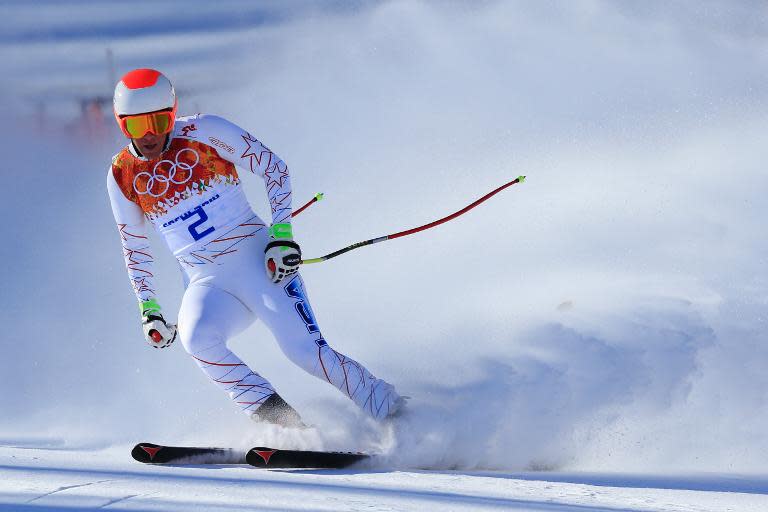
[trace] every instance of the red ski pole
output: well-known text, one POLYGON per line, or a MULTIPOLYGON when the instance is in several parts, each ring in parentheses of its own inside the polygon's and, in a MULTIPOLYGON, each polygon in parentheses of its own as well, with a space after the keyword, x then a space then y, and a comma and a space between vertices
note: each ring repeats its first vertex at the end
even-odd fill
POLYGON ((371 245, 393 239, 417 233, 432 228, 449 221, 467 212, 496 194, 509 187, 517 183, 521 183, 525 180, 525 176, 520 176, 515 179, 501 186, 486 194, 477 200, 458 211, 450 215, 421 226, 381 237, 371 239, 356 243, 318 258, 302 260, 302 264, 320 263, 350 251, 367 245, 371 245))
POLYGON ((322 200, 323 198, 323 193, 317 193, 313 198, 304 205, 297 210, 292 213, 292 217, 296 217, 311 205, 318 201, 322 200))

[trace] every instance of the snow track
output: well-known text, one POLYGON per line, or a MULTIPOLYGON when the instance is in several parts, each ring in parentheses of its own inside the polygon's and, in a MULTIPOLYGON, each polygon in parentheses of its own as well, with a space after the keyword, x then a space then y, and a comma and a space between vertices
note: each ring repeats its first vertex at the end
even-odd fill
POLYGON ((485 510, 611 512, 615 511, 714 512, 768 510, 768 479, 713 475, 684 477, 630 476, 617 474, 448 472, 373 470, 318 471, 314 470, 260 470, 245 466, 146 466, 131 461, 129 445, 101 450, 57 450, 0 447, 0 511, 61 511, 98 509, 144 511, 221 511, 270 510, 397 511, 412 510, 479 511, 485 510))
MULTIPOLYGON (((0 54, 5 67, 0 109, 9 114, 1 129, 5 194, 0 202, 3 356, 0 360, 0 511, 147 510, 309 510, 768 511, 768 396, 765 257, 768 253, 765 150, 768 127, 768 12, 758 1, 624 2, 614 0, 443 2, 411 0, 257 2, 188 0, 148 1, 4 0, 0 54), (309 255, 429 220, 521 173, 529 176, 524 186, 437 230, 306 269, 304 278, 328 342, 366 363, 412 398, 412 412, 390 432, 366 421, 343 395, 292 365, 259 324, 240 335, 232 346, 318 429, 295 435, 253 424, 211 386, 179 345, 159 352, 144 344, 104 188, 104 169, 124 142, 112 119, 110 99, 116 75, 144 66, 160 68, 177 83, 181 113, 208 112, 242 124, 284 156, 292 171, 297 202, 322 190, 328 199, 296 221, 297 238, 309 255), (130 446, 143 439, 188 444, 380 451, 394 467, 337 471, 265 471, 243 466, 151 467, 130 460, 130 446), (414 471, 417 466, 465 471, 414 471)), ((174 317, 183 291, 175 258, 156 245, 162 304, 174 317)), ((268 212, 260 180, 243 180, 258 213, 268 212)))

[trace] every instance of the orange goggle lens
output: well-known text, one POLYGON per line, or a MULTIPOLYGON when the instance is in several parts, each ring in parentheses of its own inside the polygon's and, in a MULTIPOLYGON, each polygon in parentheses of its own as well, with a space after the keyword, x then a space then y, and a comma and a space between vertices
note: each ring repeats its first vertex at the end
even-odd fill
POLYGON ((150 132, 156 135, 161 135, 171 132, 174 122, 173 112, 165 111, 161 112, 127 116, 120 118, 120 124, 123 132, 130 138, 140 138, 150 132))

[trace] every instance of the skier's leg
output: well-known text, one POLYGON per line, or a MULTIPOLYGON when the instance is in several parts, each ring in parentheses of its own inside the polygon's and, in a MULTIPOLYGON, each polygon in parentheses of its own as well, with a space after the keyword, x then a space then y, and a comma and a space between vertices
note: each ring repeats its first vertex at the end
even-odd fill
POLYGON ((282 351, 291 361, 309 373, 328 382, 345 394, 375 419, 382 419, 393 413, 399 405, 399 396, 392 385, 374 376, 360 363, 332 349, 323 338, 308 299, 301 276, 297 275, 288 281, 284 281, 277 285, 270 283, 263 285, 262 302, 256 313, 268 326, 276 338, 282 351))
POLYGON ((253 371, 227 347, 227 341, 250 325, 256 317, 233 295, 221 289, 207 285, 192 284, 185 292, 179 315, 179 336, 184 347, 207 376, 219 387, 228 393, 231 399, 247 414, 251 414, 276 392, 268 381, 253 371))

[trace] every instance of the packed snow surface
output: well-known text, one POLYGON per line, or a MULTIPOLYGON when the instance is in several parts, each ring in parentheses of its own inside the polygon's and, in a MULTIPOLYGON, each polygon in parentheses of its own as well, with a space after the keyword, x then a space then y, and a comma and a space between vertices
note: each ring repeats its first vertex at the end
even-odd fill
MULTIPOLYGON (((725 510, 765 510, 765 462, 768 458, 768 272, 766 140, 768 132, 768 8, 763 1, 649 2, 582 0, 564 2, 310 1, 7 1, 1 3, 0 59, 5 64, 0 96, 3 194, 0 203, 0 321, 3 328, 0 363, 0 507, 14 510, 91 506, 132 510, 188 510, 194 502, 206 510, 320 509, 725 510), (373 424, 336 390, 302 373, 283 357, 266 328, 257 324, 230 344, 317 428, 300 435, 254 425, 208 382, 179 345, 159 352, 144 344, 103 182, 110 159, 125 143, 111 119, 109 100, 116 77, 135 67, 158 67, 175 82, 183 115, 200 111, 224 116, 248 129, 284 159, 291 170, 296 205, 323 191, 326 198, 294 220, 294 231, 307 257, 320 256, 351 243, 420 225, 452 212, 520 174, 529 178, 448 224, 420 234, 358 250, 301 271, 325 338, 412 397, 409 413, 393 429, 373 424), (140 441, 175 444, 361 450, 385 454, 386 465, 339 472, 267 472, 243 468, 154 468, 130 461, 128 448, 140 441)), ((155 243, 159 297, 167 316, 174 319, 183 290, 175 259, 155 243)), ((267 211, 261 179, 244 175, 244 188, 259 213, 267 211)))
POLYGON ((125 455, 132 448, 126 445, 103 450, 75 450, 0 448, 0 511, 62 511, 92 509, 169 512, 195 510, 214 512, 273 510, 384 511, 421 510, 474 511, 498 510, 575 512, 644 511, 671 512, 749 510, 759 511, 768 509, 768 479, 715 475, 653 477, 621 474, 525 473, 399 470, 262 470, 246 466, 147 466, 127 461, 125 455))

